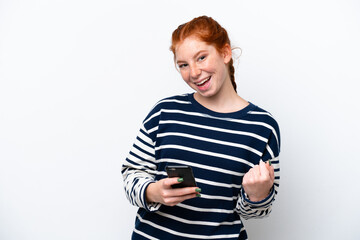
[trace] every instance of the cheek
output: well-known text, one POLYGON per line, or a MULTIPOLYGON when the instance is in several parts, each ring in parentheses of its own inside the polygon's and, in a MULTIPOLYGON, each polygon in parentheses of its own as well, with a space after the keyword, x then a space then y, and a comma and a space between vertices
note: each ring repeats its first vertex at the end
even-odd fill
POLYGON ((182 71, 180 72, 181 76, 185 82, 188 82, 189 80, 189 75, 187 71, 182 71))
POLYGON ((204 71, 209 72, 217 72, 215 71, 219 68, 218 67, 215 61, 212 60, 214 59, 209 59, 208 61, 204 62, 202 67, 204 71))

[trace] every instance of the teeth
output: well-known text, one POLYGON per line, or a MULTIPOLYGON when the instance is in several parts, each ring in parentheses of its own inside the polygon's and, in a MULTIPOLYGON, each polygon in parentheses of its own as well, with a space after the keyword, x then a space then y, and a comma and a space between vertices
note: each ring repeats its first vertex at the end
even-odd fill
POLYGON ((197 86, 201 85, 210 79, 210 77, 207 78, 200 82, 195 85, 199 85, 197 86))

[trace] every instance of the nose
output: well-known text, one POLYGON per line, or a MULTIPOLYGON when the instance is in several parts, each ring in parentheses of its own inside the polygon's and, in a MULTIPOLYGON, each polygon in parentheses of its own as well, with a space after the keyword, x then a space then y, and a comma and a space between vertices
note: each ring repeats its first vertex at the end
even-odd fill
POLYGON ((201 70, 198 66, 194 65, 190 67, 190 74, 191 78, 195 79, 199 77, 201 73, 201 70))

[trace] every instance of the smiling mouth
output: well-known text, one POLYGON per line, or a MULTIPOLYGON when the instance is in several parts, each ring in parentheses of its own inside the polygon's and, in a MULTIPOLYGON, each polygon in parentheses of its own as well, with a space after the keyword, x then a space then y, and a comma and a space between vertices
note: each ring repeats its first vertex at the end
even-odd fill
POLYGON ((205 83, 209 81, 211 78, 211 76, 209 76, 209 77, 198 83, 196 83, 197 86, 201 86, 205 85, 205 83))

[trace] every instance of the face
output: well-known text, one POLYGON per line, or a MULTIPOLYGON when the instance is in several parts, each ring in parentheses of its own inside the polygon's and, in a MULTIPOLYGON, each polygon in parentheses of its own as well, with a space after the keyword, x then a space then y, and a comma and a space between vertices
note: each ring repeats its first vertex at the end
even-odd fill
POLYGON ((204 97, 213 97, 227 91, 232 91, 231 81, 229 76, 227 63, 231 60, 231 50, 230 46, 226 46, 223 53, 219 53, 215 47, 204 42, 194 37, 189 37, 177 45, 175 50, 176 62, 182 77, 187 84, 199 94, 204 97))

